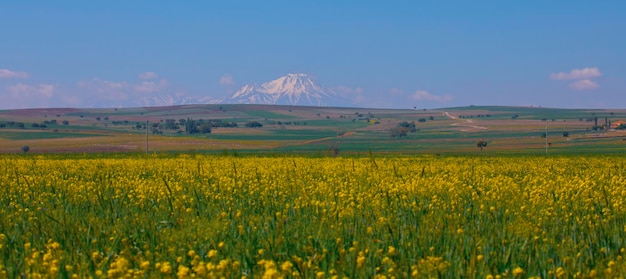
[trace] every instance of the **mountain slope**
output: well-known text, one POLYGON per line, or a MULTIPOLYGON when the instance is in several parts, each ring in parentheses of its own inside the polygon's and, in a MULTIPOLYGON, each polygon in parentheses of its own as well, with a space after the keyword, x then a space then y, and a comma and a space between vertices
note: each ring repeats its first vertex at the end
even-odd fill
POLYGON ((113 108, 136 107, 148 107, 171 106, 182 105, 197 104, 201 102, 195 98, 195 97, 179 93, 173 94, 159 94, 156 93, 152 94, 141 94, 143 95, 134 94, 136 95, 128 94, 124 97, 112 98, 105 95, 103 96, 96 95, 82 101, 79 107, 90 108, 108 108, 115 107, 113 108))
POLYGON ((186 105, 189 104, 197 104, 198 102, 194 97, 185 95, 151 95, 147 96, 144 96, 135 101, 136 105, 145 107, 164 106, 186 105))

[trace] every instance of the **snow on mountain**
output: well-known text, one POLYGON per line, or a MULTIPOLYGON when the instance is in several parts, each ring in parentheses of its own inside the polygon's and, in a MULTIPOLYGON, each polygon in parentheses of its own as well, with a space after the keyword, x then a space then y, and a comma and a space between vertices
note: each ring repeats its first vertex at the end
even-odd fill
POLYGON ((137 96, 133 98, 120 99, 94 98, 82 102, 80 106, 90 108, 109 108, 113 107, 117 108, 130 107, 145 107, 168 106, 195 104, 201 103, 197 99, 191 96, 179 94, 174 95, 164 94, 151 94, 149 95, 137 96))
POLYGON ((218 98, 217 99, 210 96, 205 96, 207 97, 202 97, 198 99, 198 103, 201 104, 220 104, 224 103, 225 98, 224 97, 218 98))
POLYGON ((196 104, 199 102, 195 98, 191 96, 181 95, 151 95, 147 96, 144 96, 138 99, 135 103, 135 105, 144 107, 165 106, 183 105, 192 104, 196 104))
POLYGON ((327 106, 339 100, 336 92, 329 88, 324 87, 317 84, 307 74, 288 74, 277 79, 266 82, 260 85, 254 84, 249 84, 244 86, 232 95, 226 102, 230 103, 251 104, 268 104, 291 105, 327 106))

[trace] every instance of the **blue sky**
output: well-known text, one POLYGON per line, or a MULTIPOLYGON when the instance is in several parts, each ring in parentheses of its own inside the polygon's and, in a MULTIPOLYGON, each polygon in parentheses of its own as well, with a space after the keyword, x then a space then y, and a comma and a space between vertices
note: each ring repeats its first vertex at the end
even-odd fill
POLYGON ((237 1, 224 1, 3 1, 0 5, 0 78, 0 108, 53 107, 87 106, 94 99, 125 100, 140 94, 176 94, 208 99, 228 96, 246 83, 268 81, 289 73, 308 73, 362 107, 429 108, 472 105, 499 105, 592 108, 626 108, 626 1, 237 1))

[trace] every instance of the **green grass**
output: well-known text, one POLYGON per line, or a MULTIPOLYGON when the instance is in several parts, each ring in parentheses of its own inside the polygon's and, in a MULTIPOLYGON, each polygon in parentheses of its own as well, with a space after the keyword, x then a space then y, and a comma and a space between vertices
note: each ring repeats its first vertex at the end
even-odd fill
POLYGON ((468 107, 445 108, 441 110, 453 112, 458 114, 468 116, 480 114, 491 114, 491 117, 479 118, 473 117, 476 119, 509 119, 515 114, 519 115, 519 119, 530 119, 534 120, 547 119, 570 119, 574 120, 598 117, 599 121, 607 117, 614 119, 618 119, 626 117, 626 113, 622 112, 615 112, 611 115, 612 110, 588 109, 567 109, 551 108, 529 107, 517 107, 495 106, 472 106, 468 107))
POLYGON ((307 126, 334 127, 348 129, 356 129, 366 127, 372 125, 363 120, 358 120, 353 122, 350 120, 339 119, 335 119, 331 118, 331 119, 308 120, 306 120, 307 126))
POLYGON ((25 140, 46 139, 69 138, 97 137, 104 136, 107 135, 95 134, 74 133, 64 132, 55 132, 49 131, 51 132, 4 132, 0 133, 0 137, 7 139, 14 140, 25 140))
POLYGON ((273 130, 268 133, 262 134, 235 134, 231 135, 227 134, 214 134, 206 135, 207 138, 215 139, 230 140, 300 140, 311 140, 320 139, 328 137, 336 137, 337 133, 333 131, 323 130, 313 131, 315 130, 273 130))
MULTIPOLYGON (((399 278, 484 278, 497 275, 503 278, 558 278, 593 277, 620 278, 626 275, 624 256, 626 246, 625 213, 623 184, 626 174, 624 155, 546 156, 473 154, 461 156, 435 156, 387 154, 332 158, 324 144, 305 145, 313 156, 241 156, 228 152, 223 155, 173 154, 143 154, 1 155, 0 175, 0 276, 10 278, 123 277, 170 278, 187 270, 201 277, 210 277, 200 268, 221 266, 221 276, 227 278, 257 278, 272 274, 286 277, 319 278, 335 274, 341 278, 373 278, 378 275, 399 278)), ((394 149, 405 140, 379 140, 376 144, 388 144, 394 149)))
POLYGON ((249 111, 245 111, 245 113, 251 116, 266 119, 264 118, 271 119, 297 119, 298 117, 292 115, 288 115, 274 112, 270 111, 258 110, 247 110, 249 111))

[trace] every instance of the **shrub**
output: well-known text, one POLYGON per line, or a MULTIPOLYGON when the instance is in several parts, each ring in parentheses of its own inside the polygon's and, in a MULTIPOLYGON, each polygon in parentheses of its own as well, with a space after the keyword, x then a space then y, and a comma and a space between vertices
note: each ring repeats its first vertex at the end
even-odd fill
POLYGON ((211 133, 211 125, 207 123, 200 125, 199 128, 200 133, 204 134, 211 133))
POLYGON ((250 128, 259 128, 264 126, 260 123, 256 121, 251 121, 253 122, 249 122, 245 124, 245 127, 250 128))
POLYGON ((389 132, 389 137, 394 138, 400 138, 404 136, 406 136, 409 131, 409 128, 403 127, 396 127, 389 129, 388 134, 389 132))
POLYGON ((480 147, 480 151, 482 152, 484 147, 486 147, 488 144, 488 142, 483 140, 481 140, 476 143, 476 144, 479 149, 480 147))
POLYGON ((399 128, 406 128, 409 132, 413 133, 417 131, 415 122, 414 121, 409 123, 410 122, 405 121, 401 121, 397 126, 399 128))

